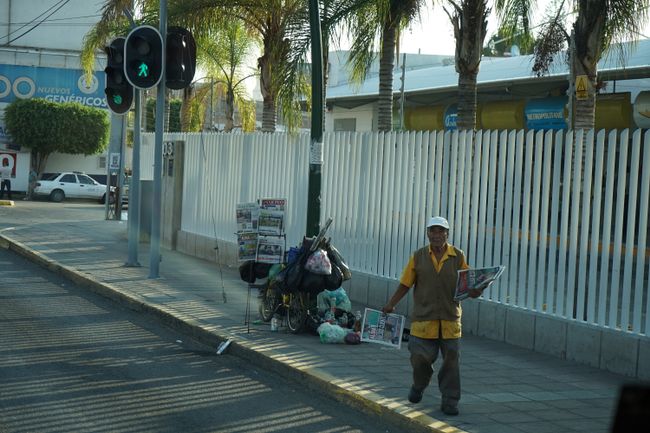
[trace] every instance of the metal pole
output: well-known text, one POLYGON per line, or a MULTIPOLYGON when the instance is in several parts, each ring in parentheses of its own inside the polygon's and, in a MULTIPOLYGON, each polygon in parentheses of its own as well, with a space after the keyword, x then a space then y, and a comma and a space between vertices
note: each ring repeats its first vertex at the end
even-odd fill
POLYGON ((310 25, 312 48, 311 52, 312 68, 312 102, 311 133, 308 190, 306 236, 316 236, 319 232, 321 193, 321 170, 323 162, 323 71, 322 41, 320 22, 320 15, 318 5, 318 0, 309 0, 310 25))
POLYGON ((576 53, 575 38, 575 32, 572 30, 570 37, 569 50, 569 63, 570 67, 569 74, 568 101, 568 129, 573 131, 574 127, 575 93, 575 74, 574 61, 576 53))
POLYGON ((214 86, 213 77, 210 77, 210 122, 209 129, 207 130, 211 131, 213 130, 214 122, 214 113, 213 96, 214 86))
POLYGON ((119 221, 121 218, 121 214, 122 208, 121 204, 123 192, 123 177, 126 160, 126 141, 128 125, 128 116, 125 114, 122 118, 122 133, 119 150, 120 158, 118 173, 116 179, 117 187, 115 197, 115 219, 119 221))
POLYGON ((400 100, 400 130, 404 130, 405 127, 404 122, 404 103, 405 97, 404 93, 405 83, 405 73, 406 53, 403 54, 403 59, 401 67, 402 71, 401 72, 401 77, 400 100))
POLYGON ((134 135, 131 181, 129 191, 128 226, 128 258, 125 266, 133 267, 137 267, 141 266, 138 260, 138 247, 140 231, 140 156, 141 134, 141 121, 142 113, 141 92, 139 89, 135 89, 134 101, 135 105, 134 135))
POLYGON ((164 56, 166 43, 167 15, 167 0, 160 0, 160 19, 159 30, 163 40, 163 67, 162 76, 157 88, 155 141, 154 158, 153 188, 152 211, 150 254, 150 269, 149 278, 159 278, 160 250, 161 218, 162 178, 162 146, 165 111, 165 83, 164 56))

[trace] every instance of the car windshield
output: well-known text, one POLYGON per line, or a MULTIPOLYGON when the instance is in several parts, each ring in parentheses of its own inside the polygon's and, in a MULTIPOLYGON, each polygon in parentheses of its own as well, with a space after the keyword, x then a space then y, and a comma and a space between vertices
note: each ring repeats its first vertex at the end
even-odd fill
POLYGON ((41 180, 53 180, 61 174, 59 173, 43 173, 40 177, 41 180))

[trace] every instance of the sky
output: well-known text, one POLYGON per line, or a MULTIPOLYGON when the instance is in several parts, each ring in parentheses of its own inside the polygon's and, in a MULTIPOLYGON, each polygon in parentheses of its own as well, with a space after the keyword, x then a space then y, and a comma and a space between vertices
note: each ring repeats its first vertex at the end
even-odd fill
MULTIPOLYGON (((422 13, 420 22, 413 23, 402 35, 402 40, 400 44, 400 52, 404 53, 454 55, 455 49, 455 41, 453 35, 453 29, 447 15, 439 4, 432 9, 427 1, 428 7, 422 13)), ((534 27, 543 19, 545 10, 550 6, 552 0, 538 0, 532 18, 534 27)), ((487 42, 498 29, 498 24, 493 11, 488 21, 488 26, 485 41, 487 42)), ((647 25, 643 33, 646 37, 650 37, 650 25, 647 25)), ((349 47, 341 46, 342 50, 349 47)))

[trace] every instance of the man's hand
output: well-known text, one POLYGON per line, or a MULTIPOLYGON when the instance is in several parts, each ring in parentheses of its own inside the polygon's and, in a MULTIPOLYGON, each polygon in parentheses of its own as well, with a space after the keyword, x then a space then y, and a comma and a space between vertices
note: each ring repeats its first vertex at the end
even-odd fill
POLYGON ((394 307, 390 304, 386 304, 382 309, 382 312, 388 314, 388 313, 392 313, 394 311, 394 307))

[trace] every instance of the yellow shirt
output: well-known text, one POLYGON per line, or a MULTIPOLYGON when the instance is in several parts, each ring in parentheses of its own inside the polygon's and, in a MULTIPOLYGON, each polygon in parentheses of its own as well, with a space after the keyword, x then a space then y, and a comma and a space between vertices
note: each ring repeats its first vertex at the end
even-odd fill
MULTIPOLYGON (((461 324, 460 320, 456 321, 440 320, 433 320, 431 321, 413 321, 411 324, 410 334, 419 338, 432 339, 437 339, 442 333, 442 338, 447 339, 461 338, 461 324)), ((414 257, 412 254, 404 270, 400 279, 400 283, 408 287, 412 287, 415 283, 416 279, 414 257)), ((456 256, 455 248, 447 243, 447 248, 439 262, 429 246, 429 254, 436 272, 440 273, 443 265, 450 256, 456 256)), ((461 269, 467 269, 470 267, 463 259, 460 266, 461 269)))

